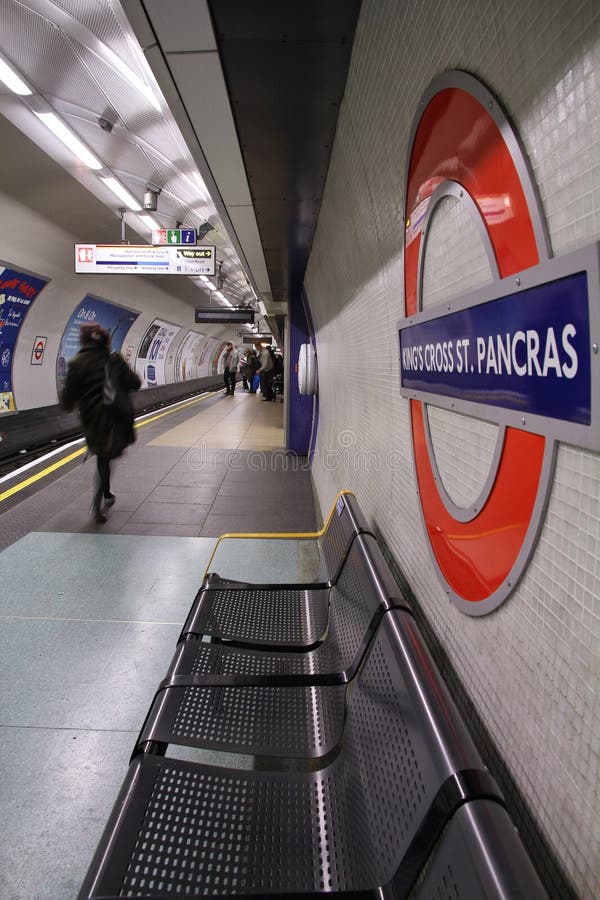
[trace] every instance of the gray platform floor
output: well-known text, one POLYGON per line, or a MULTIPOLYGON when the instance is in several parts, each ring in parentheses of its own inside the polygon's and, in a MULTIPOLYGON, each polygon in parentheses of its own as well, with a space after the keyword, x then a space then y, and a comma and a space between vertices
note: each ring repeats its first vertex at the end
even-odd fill
MULTIPOLYGON (((215 544, 214 537, 224 531, 268 531, 314 530, 316 525, 309 471, 282 471, 281 454, 275 460, 268 449, 170 447, 164 443, 169 428, 186 422, 185 411, 140 430, 138 442, 115 464, 113 487, 118 499, 105 526, 91 523, 88 513, 94 462, 78 466, 0 514, 0 533, 4 549, 0 554, 0 739, 2 743, 0 845, 0 897, 4 900, 74 900, 123 779, 135 741, 155 691, 172 658, 179 633, 215 544), (159 434, 160 446, 150 443, 159 434)), ((223 542, 214 561, 220 573, 254 580, 293 581, 304 578, 315 561, 309 545, 290 541, 223 542)))

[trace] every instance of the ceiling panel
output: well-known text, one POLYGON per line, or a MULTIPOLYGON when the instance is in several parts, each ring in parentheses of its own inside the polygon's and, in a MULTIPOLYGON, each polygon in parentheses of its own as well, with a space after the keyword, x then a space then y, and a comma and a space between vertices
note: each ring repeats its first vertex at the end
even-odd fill
POLYGON ((257 0, 250 4, 241 0, 209 0, 218 46, 256 215, 274 300, 282 301, 299 296, 314 235, 345 85, 361 0, 311 0, 281 3, 276 0, 257 0))
POLYGON ((211 170, 220 187, 221 195, 226 205, 250 204, 250 196, 234 124, 231 117, 226 87, 223 79, 219 58, 215 52, 208 54, 197 53, 167 54, 167 61, 201 145, 207 157, 211 159, 211 170))
POLYGON ((160 41, 163 52, 168 53, 179 51, 192 51, 196 52, 215 51, 216 47, 210 16, 206 4, 197 0, 145 0, 146 11, 153 24, 156 34, 160 36, 160 41))

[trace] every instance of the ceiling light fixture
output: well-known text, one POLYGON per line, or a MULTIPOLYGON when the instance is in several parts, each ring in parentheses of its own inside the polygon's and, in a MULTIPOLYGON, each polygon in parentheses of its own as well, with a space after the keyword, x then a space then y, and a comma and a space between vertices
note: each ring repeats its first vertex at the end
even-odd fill
POLYGON ((133 211, 138 211, 142 209, 141 205, 117 179, 113 177, 106 177, 100 176, 101 181, 120 199, 124 202, 129 209, 133 211))
POLYGON ((161 110, 161 105, 149 84, 135 74, 123 61, 118 54, 114 53, 111 49, 105 46, 105 52, 110 56, 112 63, 122 76, 145 97, 159 113, 161 110))
POLYGON ((21 96, 27 96, 33 93, 26 83, 8 63, 4 59, 0 58, 0 80, 14 93, 21 96))
POLYGON ((83 163, 90 168, 96 170, 102 169, 103 165, 67 126, 52 112, 37 112, 36 110, 35 114, 46 127, 53 132, 58 139, 83 163))

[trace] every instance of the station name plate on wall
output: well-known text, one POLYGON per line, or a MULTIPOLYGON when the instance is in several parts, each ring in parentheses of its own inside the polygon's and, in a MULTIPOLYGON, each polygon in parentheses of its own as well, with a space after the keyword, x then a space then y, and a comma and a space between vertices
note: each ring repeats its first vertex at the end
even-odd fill
POLYGON ((592 386, 599 374, 598 340, 600 321, 598 246, 594 245, 567 256, 553 259, 520 274, 408 318, 400 327, 401 387, 406 396, 485 419, 523 429, 600 451, 600 398, 592 386))

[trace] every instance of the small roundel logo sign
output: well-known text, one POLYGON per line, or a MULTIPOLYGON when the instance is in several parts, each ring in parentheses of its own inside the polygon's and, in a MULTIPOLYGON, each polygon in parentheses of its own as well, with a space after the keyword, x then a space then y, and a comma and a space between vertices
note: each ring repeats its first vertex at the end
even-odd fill
POLYGON ((478 80, 466 73, 453 71, 435 78, 423 97, 412 128, 407 167, 404 249, 405 269, 405 316, 399 324, 401 391, 410 401, 410 422, 417 487, 424 524, 436 569, 454 603, 466 614, 483 615, 497 608, 517 585, 537 541, 552 480, 557 442, 563 440, 596 450, 600 449, 600 402, 591 385, 600 378, 598 347, 600 308, 598 245, 587 247, 566 257, 553 259, 535 187, 521 144, 494 96, 478 80), (435 307, 423 309, 422 284, 430 226, 440 201, 449 197, 462 204, 481 238, 493 278, 487 286, 435 307), (435 459, 428 412, 431 405, 496 424, 496 444, 490 471, 479 497, 468 508, 455 505, 446 492, 435 459))

